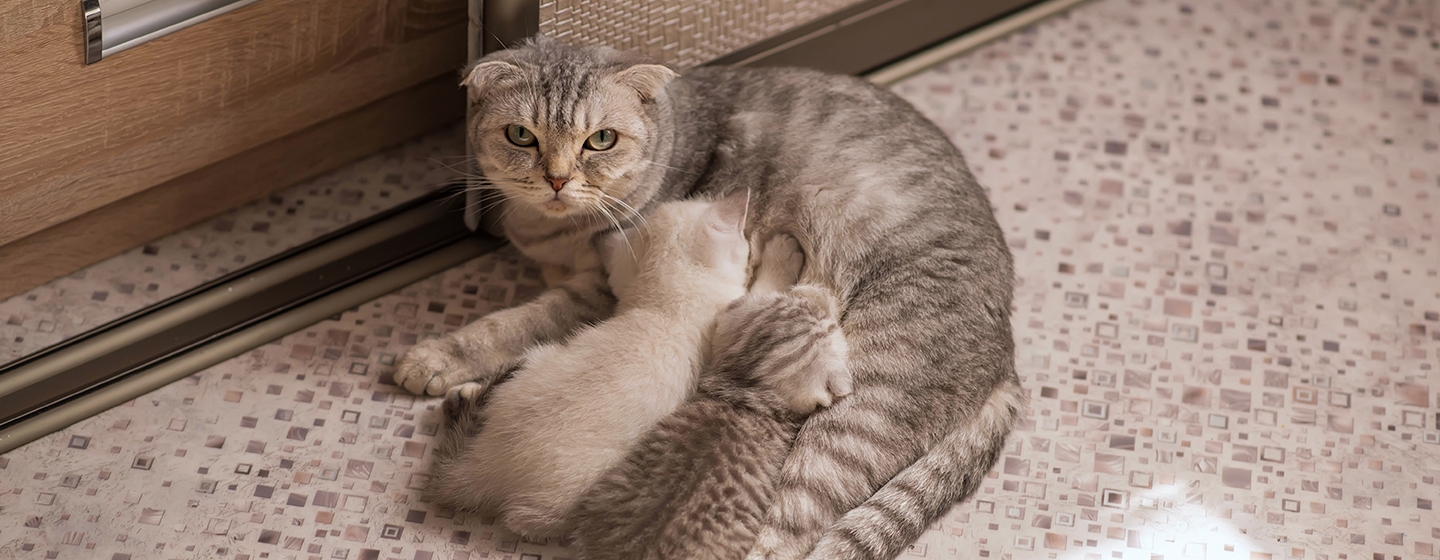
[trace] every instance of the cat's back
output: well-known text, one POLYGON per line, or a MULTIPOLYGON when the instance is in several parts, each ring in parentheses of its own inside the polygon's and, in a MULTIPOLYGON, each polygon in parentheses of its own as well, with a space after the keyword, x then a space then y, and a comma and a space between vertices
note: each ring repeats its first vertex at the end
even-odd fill
POLYGON ((634 446, 629 454, 587 491, 575 513, 575 537, 583 560, 738 560, 751 547, 773 493, 773 479, 785 455, 797 425, 793 422, 739 408, 716 399, 701 397, 690 401, 662 421, 634 446))
MULTIPOLYGON (((681 78, 688 82, 676 92, 698 108, 687 115, 718 137, 705 181, 691 193, 721 194, 743 187, 752 193, 751 207, 757 209, 746 226, 750 239, 765 239, 777 232, 793 233, 805 247, 807 263, 802 282, 826 283, 848 303, 855 285, 909 273, 900 264, 914 264, 934 268, 925 275, 955 274, 946 267, 962 266, 967 277, 975 277, 990 300, 1009 302, 1013 265, 986 193, 969 170, 962 154, 945 133, 903 98, 860 78, 793 68, 757 68, 710 67, 691 70, 681 78)), ((954 294, 946 293, 938 303, 952 306, 954 294)))
POLYGON ((670 411, 687 397, 693 386, 702 331, 672 317, 646 309, 635 309, 620 314, 600 324, 586 329, 561 344, 538 347, 525 356, 525 365, 515 378, 496 387, 489 413, 493 427, 484 432, 497 438, 524 439, 526 447, 537 441, 560 441, 583 440, 614 432, 630 432, 648 424, 647 418, 670 411), (575 420, 533 424, 534 417, 575 420))
POLYGON ((959 154, 943 133, 909 103, 892 92, 857 76, 833 74, 802 68, 754 68, 716 66, 693 69, 682 77, 692 86, 685 94, 702 100, 709 112, 702 117, 717 120, 723 134, 731 136, 732 147, 805 152, 821 155, 829 152, 828 148, 841 148, 848 159, 881 160, 903 147, 889 143, 901 139, 930 149, 959 154), (822 131, 843 132, 834 137, 813 137, 809 134, 822 131))
POLYGON ((784 67, 706 66, 688 70, 681 79, 705 88, 698 94, 706 96, 713 103, 734 105, 740 110, 760 110, 782 108, 803 98, 844 104, 847 97, 851 102, 868 105, 882 99, 900 99, 894 94, 859 77, 849 75, 828 73, 806 68, 784 67), (756 98, 767 95, 779 95, 767 104, 757 103, 756 98))

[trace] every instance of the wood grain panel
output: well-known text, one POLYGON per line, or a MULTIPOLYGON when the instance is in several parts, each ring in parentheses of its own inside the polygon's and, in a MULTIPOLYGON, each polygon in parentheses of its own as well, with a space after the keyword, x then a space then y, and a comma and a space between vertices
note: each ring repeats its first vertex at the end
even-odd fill
POLYGON ((67 22, 72 22, 78 35, 79 25, 80 2, 59 2, 52 0, 0 0, 0 44, 11 43, 40 29, 67 22))
POLYGON ((208 219, 225 211, 398 142, 459 120, 464 114, 464 94, 448 74, 361 108, 205 167, 0 247, 0 300, 169 233, 208 219))
MULTIPOLYGON (((84 65, 80 42, 78 1, 34 0, 49 17, 27 17, 0 28, 0 244, 13 241, 287 134, 457 69, 464 61, 465 0, 265 0, 90 65, 84 65)), ((10 15, 18 2, 1 0, 0 14, 10 15)))

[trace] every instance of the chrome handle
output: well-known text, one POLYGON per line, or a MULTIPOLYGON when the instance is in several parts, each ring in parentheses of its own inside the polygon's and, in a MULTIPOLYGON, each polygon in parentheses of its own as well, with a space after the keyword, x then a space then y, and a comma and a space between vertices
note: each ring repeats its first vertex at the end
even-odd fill
POLYGON ((86 64, 92 64, 102 59, 103 43, 101 21, 101 9, 99 0, 82 0, 83 28, 86 50, 86 64))
POLYGON ((245 6, 258 0, 152 0, 142 3, 94 0, 81 0, 84 17, 84 32, 86 47, 86 63, 90 64, 146 42, 245 6), (107 2, 115 13, 105 14, 107 2))

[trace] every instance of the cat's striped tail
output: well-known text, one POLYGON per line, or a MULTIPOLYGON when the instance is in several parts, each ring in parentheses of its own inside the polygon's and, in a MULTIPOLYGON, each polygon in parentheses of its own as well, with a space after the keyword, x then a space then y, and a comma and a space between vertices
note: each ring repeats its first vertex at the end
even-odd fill
POLYGON ((962 419, 959 426, 912 465, 904 469, 862 504, 847 513, 827 529, 807 558, 811 560, 890 560, 898 556, 933 523, 959 502, 974 494, 1004 448, 1007 434, 1023 412, 1028 400, 1019 383, 1011 382, 998 387, 977 415, 962 419))

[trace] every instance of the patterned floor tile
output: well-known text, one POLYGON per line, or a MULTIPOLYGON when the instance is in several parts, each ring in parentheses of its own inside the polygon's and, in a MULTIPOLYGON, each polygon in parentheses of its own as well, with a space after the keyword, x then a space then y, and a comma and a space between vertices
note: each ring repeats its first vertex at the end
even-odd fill
POLYGON ((479 549, 526 558, 551 557, 554 544, 525 542, 467 517, 433 511, 415 499, 439 419, 435 399, 418 399, 397 388, 390 378, 396 358, 416 342, 540 292, 540 272, 509 248, 480 258, 247 353, 0 457, 0 558, 222 558, 242 560, 265 558, 413 559, 487 558, 479 549))
POLYGON ((1439 553, 1440 392, 1435 366, 1440 347, 1440 287, 1436 213, 1440 208, 1439 3, 1107 1, 1093 4, 907 81, 897 89, 931 116, 962 148, 991 194, 1017 260, 1017 359, 1033 403, 1029 418, 976 500, 955 509, 910 551, 921 557, 1099 558, 1413 558, 1439 553))
MULTIPOLYGON (((1440 382, 1440 258, 1438 260, 1440 9, 1434 2, 1100 0, 910 79, 897 87, 960 144, 990 194, 1017 260, 1016 331, 1020 371, 1033 400, 1029 416, 975 499, 954 508, 903 557, 1030 559, 1397 559, 1440 555, 1440 382)), ((524 543, 478 519, 432 511, 415 497, 438 420, 437 401, 410 397, 387 380, 396 357, 418 340, 535 293, 539 276, 511 252, 484 257, 201 373, 0 457, 0 558, 298 558, 563 560, 572 556, 563 543, 524 543)))

